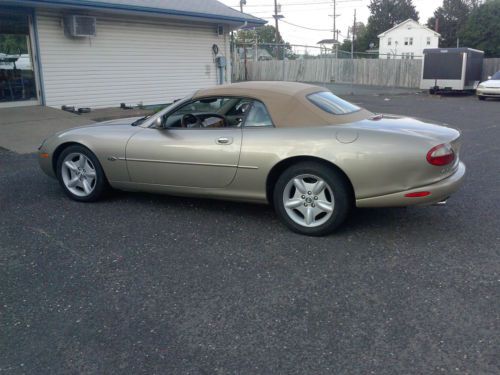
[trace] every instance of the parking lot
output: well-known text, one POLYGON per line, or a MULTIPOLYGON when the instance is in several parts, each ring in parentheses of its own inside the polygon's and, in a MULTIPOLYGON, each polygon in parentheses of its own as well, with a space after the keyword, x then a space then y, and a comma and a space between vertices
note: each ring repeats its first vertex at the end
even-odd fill
POLYGON ((401 95, 348 95, 347 99, 378 112, 409 115, 447 123, 462 130, 464 143, 461 156, 468 169, 465 186, 442 207, 356 210, 337 234, 317 239, 291 233, 278 220, 271 207, 227 202, 117 192, 104 202, 80 204, 66 198, 56 182, 40 172, 35 155, 20 155, 0 149, 0 373, 11 374, 115 374, 344 374, 500 374, 500 101, 481 102, 470 96, 432 97, 422 94, 401 95))

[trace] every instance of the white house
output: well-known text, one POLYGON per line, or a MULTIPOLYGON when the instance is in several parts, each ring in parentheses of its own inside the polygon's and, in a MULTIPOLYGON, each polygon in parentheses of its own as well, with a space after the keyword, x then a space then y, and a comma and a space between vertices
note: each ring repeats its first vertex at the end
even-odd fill
POLYGON ((378 35, 379 41, 379 58, 394 58, 421 59, 423 56, 423 50, 427 48, 437 48, 439 43, 440 34, 420 24, 412 19, 411 18, 378 35))
POLYGON ((24 105, 43 105, 58 107, 65 105, 96 108, 119 106, 120 103, 149 105, 168 103, 197 89, 230 81, 231 74, 230 59, 230 31, 243 27, 264 25, 266 21, 235 10, 215 0, 0 0, 0 36, 9 36, 0 40, 0 107, 24 105), (25 62, 27 57, 32 64, 25 62))

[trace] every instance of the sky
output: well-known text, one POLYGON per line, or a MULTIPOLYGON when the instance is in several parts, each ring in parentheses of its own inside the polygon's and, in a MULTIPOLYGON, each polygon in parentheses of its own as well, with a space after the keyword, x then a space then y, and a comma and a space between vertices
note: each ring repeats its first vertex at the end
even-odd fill
MULTIPOLYGON (((279 25, 280 32, 284 40, 292 44, 297 44, 315 46, 319 40, 333 38, 333 20, 333 0, 277 0, 281 7, 281 14, 285 17, 279 25), (285 23, 285 21, 300 26, 307 27, 302 28, 285 23), (310 30, 305 28, 317 29, 319 30, 310 30)), ((347 35, 347 29, 353 22, 354 11, 356 8, 357 20, 366 23, 369 15, 368 5, 371 0, 337 0, 336 11, 338 15, 336 23, 336 27, 340 32, 339 40, 342 41, 347 35)), ((243 7, 245 12, 266 20, 274 26, 272 15, 274 11, 274 0, 246 0, 247 4, 243 7)), ((442 5, 442 0, 413 0, 420 17, 420 23, 425 24, 436 8, 442 5)), ((239 0, 219 0, 220 2, 239 10, 239 0)))

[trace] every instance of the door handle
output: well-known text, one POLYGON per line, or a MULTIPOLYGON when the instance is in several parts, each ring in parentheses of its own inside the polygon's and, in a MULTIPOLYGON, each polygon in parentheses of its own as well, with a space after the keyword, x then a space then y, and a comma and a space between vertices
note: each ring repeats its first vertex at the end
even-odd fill
POLYGON ((218 144, 225 145, 231 144, 233 140, 232 138, 226 137, 221 137, 216 140, 217 145, 218 144))

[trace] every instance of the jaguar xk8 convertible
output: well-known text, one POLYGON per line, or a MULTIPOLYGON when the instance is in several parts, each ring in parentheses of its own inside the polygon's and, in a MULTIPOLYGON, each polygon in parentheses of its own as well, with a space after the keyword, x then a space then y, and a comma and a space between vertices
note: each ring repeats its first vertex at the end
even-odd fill
POLYGON ((64 131, 45 140, 39 149, 40 166, 46 174, 58 179, 63 190, 72 199, 84 202, 99 200, 109 188, 131 191, 151 192, 272 204, 277 214, 290 229, 306 235, 323 235, 333 232, 342 222, 353 207, 380 207, 426 205, 443 202, 460 187, 466 168, 458 158, 461 141, 459 131, 420 120, 389 115, 374 114, 336 96, 325 88, 297 83, 271 82, 246 82, 200 90, 149 117, 115 120, 64 131))

